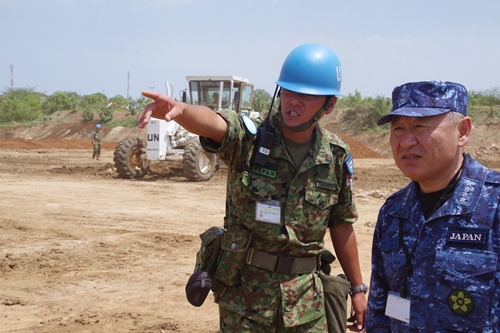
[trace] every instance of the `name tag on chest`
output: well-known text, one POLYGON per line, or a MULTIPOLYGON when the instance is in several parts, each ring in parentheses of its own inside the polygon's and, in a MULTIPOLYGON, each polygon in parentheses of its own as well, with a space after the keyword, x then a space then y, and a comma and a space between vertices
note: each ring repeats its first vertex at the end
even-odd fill
POLYGON ((481 247, 486 245, 488 241, 489 231, 488 229, 480 228, 450 228, 447 233, 447 237, 446 241, 447 245, 454 246, 466 246, 481 247))
POLYGON ((271 200, 266 201, 261 201, 257 202, 256 207, 256 214, 255 219, 258 221, 275 224, 281 224, 281 210, 279 201, 271 200))

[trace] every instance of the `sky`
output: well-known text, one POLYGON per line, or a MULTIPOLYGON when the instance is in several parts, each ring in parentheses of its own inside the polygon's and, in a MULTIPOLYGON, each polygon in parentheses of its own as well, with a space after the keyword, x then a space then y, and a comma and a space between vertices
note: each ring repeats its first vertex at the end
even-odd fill
POLYGON ((30 88, 49 95, 57 91, 75 92, 85 95, 101 92, 108 97, 120 95, 137 99, 145 89, 166 93, 166 81, 173 89, 175 98, 186 86, 184 77, 194 75, 234 75, 247 78, 255 87, 273 94, 283 61, 294 48, 305 43, 321 43, 333 49, 340 59, 342 67, 342 96, 358 91, 364 96, 390 96, 394 87, 409 81, 442 80, 462 83, 468 90, 479 91, 500 87, 500 0, 421 0, 417 1, 395 0, 0 0, 0 88, 2 92, 11 87, 11 78, 14 88, 30 88))

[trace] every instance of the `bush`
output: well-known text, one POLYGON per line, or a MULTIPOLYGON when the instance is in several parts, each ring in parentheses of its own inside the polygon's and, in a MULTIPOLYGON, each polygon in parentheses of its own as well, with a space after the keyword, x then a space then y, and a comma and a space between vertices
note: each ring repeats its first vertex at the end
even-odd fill
POLYGON ((94 114, 92 110, 88 107, 82 113, 82 117, 84 120, 89 122, 93 120, 94 118, 94 114))
POLYGON ((7 93, 1 96, 0 103, 0 122, 13 122, 32 121, 38 119, 41 115, 42 104, 39 95, 30 89, 10 89, 7 93))
POLYGON ((370 97, 362 98, 358 91, 355 95, 349 94, 346 98, 346 100, 340 100, 338 104, 347 108, 346 116, 345 114, 343 125, 344 129, 355 132, 366 131, 377 131, 381 129, 376 123, 380 117, 390 112, 392 103, 390 99, 383 96, 378 96, 374 98, 370 97))
POLYGON ((252 108, 258 112, 262 112, 262 111, 266 112, 269 111, 270 103, 271 105, 272 96, 266 91, 262 89, 256 89, 254 92, 254 96, 252 102, 252 108))
POLYGON ((91 95, 86 95, 82 97, 81 104, 84 108, 93 106, 102 105, 106 105, 108 104, 108 100, 106 96, 102 93, 95 93, 91 95))
POLYGON ((132 116, 134 116, 141 112, 148 104, 148 103, 152 101, 142 96, 135 101, 131 100, 128 107, 129 113, 132 116))
POLYGON ((112 120, 113 118, 114 111, 113 110, 111 107, 103 107, 98 113, 99 116, 102 123, 106 123, 112 120))
POLYGON ((51 95, 43 102, 42 107, 45 114, 51 114, 57 111, 66 110, 72 111, 77 109, 79 102, 79 97, 76 93, 72 92, 62 92, 58 91, 51 95))

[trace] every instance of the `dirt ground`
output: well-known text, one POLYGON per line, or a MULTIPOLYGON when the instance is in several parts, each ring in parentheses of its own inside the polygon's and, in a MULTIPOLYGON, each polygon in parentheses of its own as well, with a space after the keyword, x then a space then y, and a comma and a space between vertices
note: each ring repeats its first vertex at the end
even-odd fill
MULTIPOLYGON (((151 171, 143 180, 124 180, 117 177, 113 167, 113 150, 119 138, 129 134, 127 129, 105 128, 107 142, 100 161, 92 160, 89 136, 92 125, 57 124, 25 128, 0 128, 0 332, 60 333, 65 332, 184 332, 215 333, 218 328, 217 307, 210 296, 201 308, 192 307, 185 299, 184 286, 194 267, 195 255, 199 246, 199 234, 213 225, 221 226, 224 213, 226 171, 223 166, 209 182, 189 183, 181 176, 178 164, 152 163, 151 171)), ((355 225, 364 280, 369 282, 371 238, 378 211, 387 196, 409 182, 400 173, 387 153, 387 146, 382 143, 371 148, 345 135, 352 148, 355 161, 354 193, 360 217, 355 225)), ((474 147, 492 166, 499 169, 498 142, 474 147)), ((387 138, 365 137, 364 141, 376 144, 387 138)), ((341 272, 336 264, 333 272, 341 272)), ((333 249, 328 240, 327 247, 333 249)))

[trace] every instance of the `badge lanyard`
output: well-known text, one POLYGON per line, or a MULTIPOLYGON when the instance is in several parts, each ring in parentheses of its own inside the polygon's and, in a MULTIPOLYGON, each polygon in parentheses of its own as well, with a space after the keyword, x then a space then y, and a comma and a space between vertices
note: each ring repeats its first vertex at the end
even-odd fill
MULTIPOLYGON (((413 271, 412 262, 419 240, 420 236, 416 239, 415 243, 412 248, 410 253, 408 248, 404 241, 403 234, 403 224, 401 220, 399 222, 399 239, 400 245, 404 253, 406 258, 405 267, 405 273, 403 283, 400 287, 400 295, 403 299, 406 296, 407 282, 408 277, 412 275, 413 271)), ((461 166, 445 189, 436 203, 429 217, 433 215, 439 208, 450 196, 458 181, 459 176, 465 162, 465 161, 469 156, 468 154, 464 154, 464 158, 462 162, 461 166)))
POLYGON ((408 248, 404 241, 403 234, 403 223, 400 219, 399 224, 399 239, 400 245, 406 257, 406 261, 404 266, 405 272, 403 282, 400 288, 400 296, 404 299, 406 295, 407 281, 408 277, 412 275, 413 271, 413 268, 411 263, 417 246, 419 241, 419 236, 416 240, 414 245, 413 245, 411 253, 409 253, 408 248))

